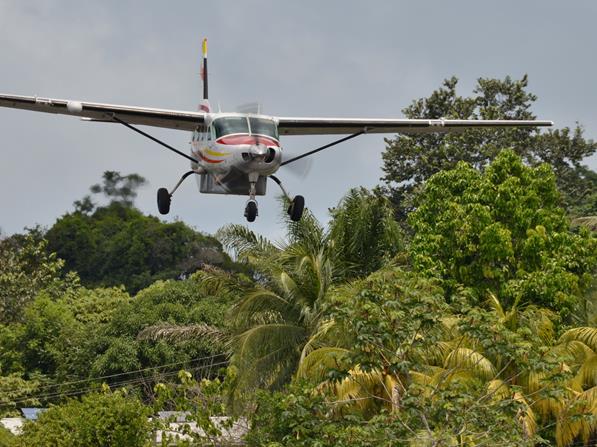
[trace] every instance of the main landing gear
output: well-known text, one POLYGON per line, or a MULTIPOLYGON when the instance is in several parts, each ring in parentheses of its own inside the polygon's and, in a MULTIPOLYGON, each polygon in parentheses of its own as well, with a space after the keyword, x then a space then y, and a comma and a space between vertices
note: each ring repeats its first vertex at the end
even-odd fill
POLYGON ((166 188, 159 188, 157 192, 157 199, 158 209, 161 215, 165 215, 169 213, 171 203, 171 199, 174 193, 179 187, 185 179, 189 176, 193 174, 199 174, 201 173, 196 171, 192 170, 182 175, 182 176, 170 193, 166 188))
POLYGON ((292 221, 296 222, 300 221, 303 214, 305 202, 304 197, 300 195, 298 195, 291 199, 289 195, 283 186, 280 180, 274 175, 270 175, 269 177, 276 182, 281 189, 284 195, 288 200, 290 204, 287 210, 288 215, 292 221))
MULTIPOLYGON (((305 201, 303 196, 299 195, 291 198, 283 186, 280 180, 274 175, 268 176, 277 183, 281 189, 284 195, 290 203, 287 212, 292 221, 297 222, 301 219, 304 211, 305 201)), ((185 173, 170 192, 165 188, 159 188, 157 192, 157 203, 159 212, 164 215, 169 213, 173 194, 187 177, 193 174, 202 174, 200 172, 192 170, 185 173)), ((256 172, 249 174, 250 189, 249 190, 249 199, 245 207, 244 215, 248 222, 254 222, 258 214, 258 205, 256 199, 256 186, 259 176, 256 172)))

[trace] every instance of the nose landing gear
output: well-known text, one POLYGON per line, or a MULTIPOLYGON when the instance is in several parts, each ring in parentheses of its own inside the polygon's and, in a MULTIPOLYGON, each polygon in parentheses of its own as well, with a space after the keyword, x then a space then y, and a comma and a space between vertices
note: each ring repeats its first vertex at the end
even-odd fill
POLYGON ((258 209, 256 200, 252 199, 250 199, 247 203, 245 208, 244 215, 246 218, 248 222, 254 222, 258 213, 258 209))

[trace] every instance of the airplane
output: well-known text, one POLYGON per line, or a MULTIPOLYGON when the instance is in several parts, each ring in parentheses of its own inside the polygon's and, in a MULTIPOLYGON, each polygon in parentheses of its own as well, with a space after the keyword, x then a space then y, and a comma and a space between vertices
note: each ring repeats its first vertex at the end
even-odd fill
POLYGON ((196 174, 200 193, 248 195, 244 215, 248 222, 254 222, 258 214, 257 196, 265 195, 268 178, 275 182, 289 202, 288 215, 292 221, 300 221, 304 210, 305 201, 302 195, 291 196, 275 174, 279 168, 361 135, 370 133, 415 134, 439 132, 458 132, 466 129, 487 128, 553 126, 553 121, 533 120, 473 120, 467 119, 339 118, 293 117, 272 116, 259 113, 225 113, 212 111, 208 96, 207 38, 202 42, 202 63, 203 97, 197 111, 183 111, 47 98, 34 96, 0 95, 0 106, 19 109, 76 116, 85 121, 96 122, 118 123, 157 143, 190 161, 191 169, 185 173, 171 190, 159 188, 157 192, 158 211, 162 214, 168 214, 173 194, 187 177, 196 174), (346 136, 295 157, 287 157, 280 144, 280 136, 325 134, 346 136), (153 126, 192 132, 190 154, 181 151, 138 128, 134 125, 153 126))

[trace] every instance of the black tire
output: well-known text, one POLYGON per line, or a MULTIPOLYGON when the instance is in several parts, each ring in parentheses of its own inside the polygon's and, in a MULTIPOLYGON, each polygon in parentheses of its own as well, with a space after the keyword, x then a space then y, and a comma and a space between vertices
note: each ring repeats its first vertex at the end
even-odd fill
POLYGON ((166 188, 159 188, 157 192, 157 199, 158 209, 161 214, 165 215, 169 213, 171 201, 171 197, 166 188))
POLYGON ((294 198, 288 212, 291 220, 296 222, 300 221, 303 214, 305 202, 304 197, 300 195, 294 196, 294 198))
POLYGON ((257 203, 254 201, 249 201, 246 206, 245 210, 245 214, 244 214, 248 222, 254 222, 258 213, 257 207, 257 203))

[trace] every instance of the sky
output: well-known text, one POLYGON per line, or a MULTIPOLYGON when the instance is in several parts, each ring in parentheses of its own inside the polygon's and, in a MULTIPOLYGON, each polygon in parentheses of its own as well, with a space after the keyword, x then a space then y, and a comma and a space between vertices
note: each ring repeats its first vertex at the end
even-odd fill
MULTIPOLYGON (((276 1, 272 0, 212 1, 105 0, 98 2, 74 0, 0 0, 0 93, 26 95, 195 111, 201 98, 199 66, 202 37, 209 39, 210 99, 213 107, 232 112, 240 104, 258 101, 264 113, 283 116, 401 118, 401 110, 417 98, 428 96, 446 77, 459 77, 459 94, 470 95, 478 77, 529 76, 529 90, 539 97, 532 110, 538 118, 553 120, 558 128, 582 124, 587 138, 597 139, 597 62, 595 58, 597 3, 593 0, 567 2, 544 0, 486 2, 476 1, 328 0, 276 1)), ((142 174, 150 184, 139 191, 136 205, 145 213, 157 215, 156 190, 160 187, 172 188, 189 163, 129 130, 116 124, 86 123, 71 117, 0 108, 0 189, 1 193, 0 228, 4 236, 38 224, 49 227, 62 215, 73 210, 72 202, 85 196, 106 170, 142 174)), ((384 135, 365 135, 314 156, 309 174, 304 178, 281 169, 278 176, 292 194, 302 194, 308 206, 322 222, 327 222, 328 212, 352 186, 372 187, 380 183, 384 135)), ((229 223, 246 224, 243 214, 246 197, 199 194, 195 183, 187 180, 174 196, 168 221, 178 220, 209 234, 229 223)), ((250 228, 275 240, 283 237, 277 186, 270 182, 267 196, 259 198, 259 216, 250 228)), ((335 136, 308 137, 282 137, 283 148, 297 154, 334 140, 335 136)), ((191 136, 185 132, 145 127, 147 131, 186 152, 191 136)), ((597 171, 596 155, 585 162, 597 171)))

